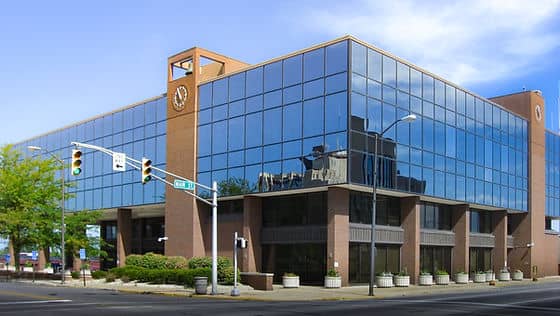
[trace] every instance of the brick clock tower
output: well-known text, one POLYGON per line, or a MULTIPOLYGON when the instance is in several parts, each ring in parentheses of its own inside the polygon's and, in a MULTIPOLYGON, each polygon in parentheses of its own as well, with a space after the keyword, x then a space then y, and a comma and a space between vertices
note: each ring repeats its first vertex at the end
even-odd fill
MULTIPOLYGON (((196 181, 197 125, 198 97, 198 83, 244 68, 248 64, 196 47, 172 56, 168 58, 167 99, 167 142, 166 151, 167 161, 166 170, 170 172, 196 181)), ((170 236, 165 245, 165 254, 184 256, 188 258, 195 256, 206 256, 206 249, 210 248, 208 215, 203 208, 199 209, 196 199, 184 193, 167 186, 166 190, 165 217, 165 236, 170 236)), ((167 177, 168 181, 173 182, 173 178, 167 177)))

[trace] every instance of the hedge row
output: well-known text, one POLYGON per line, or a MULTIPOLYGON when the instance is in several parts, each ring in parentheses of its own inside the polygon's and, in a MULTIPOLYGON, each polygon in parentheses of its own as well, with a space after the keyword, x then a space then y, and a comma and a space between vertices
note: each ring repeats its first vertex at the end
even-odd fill
POLYGON ((188 269, 150 269, 132 266, 127 266, 123 267, 113 268, 108 272, 115 274, 117 278, 127 277, 131 281, 135 281, 157 284, 175 284, 184 285, 192 288, 194 284, 194 277, 201 276, 208 277, 209 282, 211 282, 211 269, 206 268, 188 269))
MULTIPOLYGON (((127 256, 125 261, 126 267, 136 267, 140 268, 161 270, 170 269, 193 269, 206 268, 211 269, 212 265, 212 259, 209 257, 194 257, 187 261, 184 257, 178 256, 169 257, 158 254, 151 253, 147 253, 143 255, 131 255, 127 256)), ((226 257, 218 257, 218 262, 217 266, 218 274, 218 282, 222 284, 233 284, 234 271, 232 263, 230 259, 226 257)))

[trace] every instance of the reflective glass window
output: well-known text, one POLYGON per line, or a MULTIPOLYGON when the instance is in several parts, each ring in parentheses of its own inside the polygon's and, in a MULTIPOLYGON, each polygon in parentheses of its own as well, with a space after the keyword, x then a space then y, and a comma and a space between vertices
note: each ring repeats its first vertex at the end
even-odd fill
MULTIPOLYGON (((346 72, 331 76, 330 76, 325 79, 325 93, 328 94, 333 93, 347 89, 347 73, 346 72)), ((365 89, 365 78, 358 78, 359 84, 358 84, 360 91, 364 94, 366 94, 365 89)))
POLYGON ((241 115, 245 112, 245 107, 244 109, 245 103, 245 101, 243 100, 238 100, 240 101, 236 101, 229 104, 229 117, 233 117, 241 115))
POLYGON ((228 93, 228 78, 224 78, 213 82, 213 90, 212 95, 213 105, 219 105, 227 102, 228 98, 227 99, 228 93))
POLYGON ((354 42, 352 42, 352 71, 366 77, 367 59, 367 48, 364 46, 358 43, 354 42))
POLYGON ((347 69, 348 56, 347 47, 347 41, 344 41, 331 45, 326 48, 326 75, 328 75, 348 70, 347 69))
POLYGON ((265 92, 277 89, 282 87, 282 61, 278 61, 264 66, 264 90, 265 92))
POLYGON ((317 99, 308 100, 304 102, 303 107, 303 136, 306 137, 313 136, 324 133, 324 113, 323 98, 315 98, 317 99))
POLYGON ((255 147, 257 148, 247 149, 245 153, 246 164, 250 164, 261 163, 262 161, 262 147, 255 147))
POLYGON ((244 122, 244 117, 237 117, 229 120, 228 133, 228 147, 229 151, 242 149, 244 146, 244 127, 245 129, 244 122))
POLYGON ((233 101, 238 100, 244 97, 245 95, 245 73, 240 73, 229 77, 229 101, 233 101))
MULTIPOLYGON (((212 153, 218 153, 225 152, 227 149, 227 138, 223 137, 213 137, 212 142, 212 153)), ((216 135, 216 136, 220 135, 224 132, 223 131, 227 130, 227 121, 221 121, 212 124, 212 134, 210 135, 216 135)))
POLYGON ((253 69, 246 72, 246 96, 251 96, 262 93, 263 91, 263 70, 262 66, 257 68, 253 69))
POLYGON ((198 127, 198 155, 201 156, 207 155, 211 154, 211 144, 212 134, 211 125, 207 125, 203 126, 198 127))
POLYGON ((302 79, 302 55, 297 55, 284 60, 283 61, 283 83, 284 87, 293 85, 299 83, 301 83, 302 79))
POLYGON ((280 108, 264 111, 264 125, 263 123, 264 131, 264 144, 268 144, 275 143, 281 141, 282 129, 282 109, 280 108))
POLYGON ((304 99, 308 99, 316 97, 321 96, 324 94, 324 79, 319 79, 315 80, 305 83, 303 87, 303 91, 304 99))
POLYGON ((245 105, 246 109, 246 113, 251 113, 257 111, 259 111, 263 109, 263 97, 262 95, 258 95, 253 97, 248 98, 245 100, 246 104, 245 105))
POLYGON ((262 143, 262 115, 261 111, 256 113, 250 114, 246 116, 246 125, 247 131, 249 131, 246 135, 246 147, 260 146, 262 143))
POLYGON ((301 138, 302 134, 302 128, 301 130, 302 122, 302 107, 301 103, 296 103, 283 107, 283 141, 293 140, 294 139, 301 138))
POLYGON ((325 132, 329 133, 341 131, 346 130, 346 124, 348 119, 347 112, 348 105, 347 104, 347 96, 346 92, 342 92, 326 96, 325 101, 325 132))
POLYGON ((274 107, 279 106, 282 104, 282 90, 278 90, 273 92, 265 93, 264 96, 264 105, 265 109, 274 107))
POLYGON ((320 48, 309 52, 304 53, 303 61, 304 77, 304 81, 312 80, 324 76, 324 48, 320 48))
POLYGON ((396 85, 396 61, 393 59, 387 56, 383 55, 383 83, 390 86, 395 87, 396 85))

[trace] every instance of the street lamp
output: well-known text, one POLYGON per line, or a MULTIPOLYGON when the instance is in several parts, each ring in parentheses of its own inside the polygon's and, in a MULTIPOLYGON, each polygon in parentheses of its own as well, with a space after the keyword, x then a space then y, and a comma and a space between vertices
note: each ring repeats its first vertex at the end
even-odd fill
POLYGON ((416 115, 410 114, 397 120, 391 124, 386 128, 379 134, 375 133, 374 150, 373 185, 372 217, 371 230, 370 261, 370 269, 369 292, 369 296, 374 296, 374 292, 373 288, 375 275, 375 254, 376 214, 376 197, 377 175, 377 158, 378 138, 383 136, 387 131, 395 125, 400 122, 405 122, 410 123, 416 120, 416 115))
POLYGON ((64 161, 55 155, 51 152, 47 151, 42 148, 38 146, 27 146, 28 150, 33 151, 42 151, 48 154, 56 160, 60 164, 61 176, 62 193, 61 206, 61 270, 61 283, 64 284, 65 282, 65 223, 64 219, 65 197, 65 190, 64 161))

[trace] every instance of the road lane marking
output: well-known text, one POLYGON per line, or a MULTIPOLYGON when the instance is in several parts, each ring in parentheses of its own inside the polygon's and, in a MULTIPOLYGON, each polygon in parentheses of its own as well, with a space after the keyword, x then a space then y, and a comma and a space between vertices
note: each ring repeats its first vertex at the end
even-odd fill
POLYGON ((430 303, 459 305, 463 305, 467 306, 469 305, 473 306, 488 307, 492 307, 512 309, 522 309, 539 311, 543 311, 560 312, 560 308, 546 307, 534 306, 530 306, 514 304, 509 304, 487 303, 476 302, 458 301, 444 301, 437 299, 415 300, 405 300, 393 299, 389 299, 385 301, 401 302, 413 304, 416 303, 430 303))

